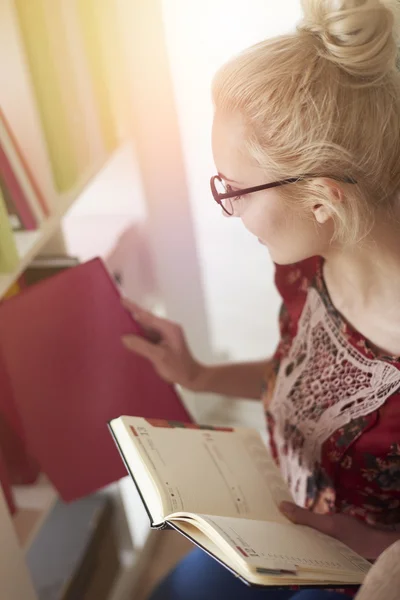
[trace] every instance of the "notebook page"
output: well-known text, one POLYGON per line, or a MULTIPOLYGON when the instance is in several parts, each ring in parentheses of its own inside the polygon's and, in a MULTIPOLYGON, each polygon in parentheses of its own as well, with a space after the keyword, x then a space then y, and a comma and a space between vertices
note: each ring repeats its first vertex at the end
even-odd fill
MULTIPOLYGON (((199 528, 199 524, 188 518, 169 519, 173 527, 188 537, 212 555, 218 560, 232 569, 250 583, 267 586, 306 585, 341 585, 358 583, 359 575, 354 576, 350 574, 332 573, 327 574, 322 571, 311 571, 300 575, 287 572, 268 573, 261 573, 248 566, 241 559, 244 557, 236 555, 236 561, 232 556, 228 556, 226 552, 206 533, 199 528)), ((278 567, 279 563, 274 563, 278 567)))
MULTIPOLYGON (((277 501, 292 499, 258 432, 245 428, 229 429, 213 428, 207 429, 192 425, 188 427, 176 427, 165 421, 157 421, 131 417, 121 417, 125 428, 129 433, 130 439, 136 446, 152 477, 162 491, 164 516, 181 511, 256 519, 274 520, 281 523, 289 523, 277 508, 277 501)), ((135 464, 131 464, 131 471, 135 476, 135 464)))
POLYGON ((253 572, 247 569, 243 563, 230 560, 219 546, 206 534, 199 529, 196 524, 188 520, 175 520, 171 520, 172 526, 192 540, 209 553, 221 563, 228 566, 232 570, 250 583, 260 585, 286 585, 299 583, 297 576, 289 575, 284 577, 281 575, 269 576, 253 572))
POLYGON ((239 519, 201 515, 204 522, 213 528, 229 546, 245 558, 246 563, 256 569, 267 569, 276 568, 277 563, 282 568, 289 570, 296 570, 309 576, 314 572, 322 571, 330 577, 347 573, 352 573, 361 581, 371 565, 365 560, 342 543, 309 528, 291 524, 260 522, 252 520, 239 519))

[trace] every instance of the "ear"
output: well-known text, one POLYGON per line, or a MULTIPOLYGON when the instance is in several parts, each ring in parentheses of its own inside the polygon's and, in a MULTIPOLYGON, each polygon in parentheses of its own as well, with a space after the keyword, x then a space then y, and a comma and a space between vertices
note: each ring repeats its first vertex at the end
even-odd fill
POLYGON ((320 188, 321 196, 325 197, 329 201, 325 203, 316 204, 312 209, 315 220, 320 224, 324 224, 333 216, 332 205, 338 203, 342 203, 345 199, 345 194, 340 182, 329 178, 317 178, 314 182, 317 188, 320 188))

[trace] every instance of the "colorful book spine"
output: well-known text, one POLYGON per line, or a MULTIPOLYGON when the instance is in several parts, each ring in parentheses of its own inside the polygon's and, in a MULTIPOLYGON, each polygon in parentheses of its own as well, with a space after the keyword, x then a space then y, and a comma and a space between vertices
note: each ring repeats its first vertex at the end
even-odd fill
MULTIPOLYGON (((76 132, 79 137, 78 149, 80 153, 79 160, 87 158, 88 165, 97 167, 103 164, 107 155, 106 148, 99 116, 97 101, 92 83, 92 77, 81 29, 76 2, 69 0, 59 0, 58 4, 59 19, 66 35, 67 56, 64 61, 69 63, 72 75, 76 82, 77 100, 79 100, 79 113, 80 125, 76 132)), ((53 37, 58 33, 53 25, 53 37)), ((52 6, 56 3, 48 3, 47 8, 52 6)), ((77 113, 74 118, 79 118, 77 113)))
POLYGON ((109 152, 116 148, 118 141, 118 136, 115 116, 110 68, 118 71, 123 52, 120 42, 117 24, 115 4, 109 1, 99 3, 98 0, 77 0, 78 17, 87 58, 90 70, 91 80, 98 109, 100 125, 106 147, 109 152))
MULTIPOLYGON (((12 130, 22 154, 26 160, 42 192, 51 211, 58 207, 59 199, 56 191, 45 138, 32 84, 16 12, 15 0, 0 0, 0 56, 7 56, 7 60, 2 60, 0 70, 1 110, 12 130)), ((46 216, 46 209, 41 210, 46 216)))
POLYGON ((50 210, 38 184, 20 148, 15 136, 0 108, 0 120, 2 128, 9 141, 9 143, 13 148, 20 164, 28 179, 36 200, 39 205, 41 210, 46 217, 50 216, 50 210))
POLYGON ((0 138, 0 174, 9 192, 18 211, 19 216, 25 229, 30 230, 36 229, 38 224, 32 209, 27 201, 20 184, 2 144, 1 136, 0 138))
MULTIPOLYGON (((83 103, 87 93, 77 75, 73 49, 77 51, 78 57, 77 62, 82 66, 85 62, 85 57, 79 49, 79 42, 73 34, 74 29, 65 17, 64 0, 57 0, 57 2, 44 2, 46 20, 47 24, 49 51, 57 65, 57 74, 59 81, 59 87, 63 102, 66 117, 71 124, 70 131, 73 150, 80 174, 86 173, 90 163, 89 137, 83 103)), ((67 1, 72 13, 76 13, 75 2, 67 1)), ((86 85, 88 77, 86 73, 86 85)))
MULTIPOLYGON (((63 86, 68 90, 68 81, 63 80, 63 73, 58 69, 57 61, 49 49, 51 42, 45 4, 48 0, 15 0, 15 6, 34 91, 47 145, 56 187, 61 193, 69 190, 74 186, 79 177, 79 166, 74 143, 73 123, 68 117, 63 86)), ((75 93, 71 88, 70 93, 75 93)))
POLYGON ((9 220, 13 231, 23 230, 24 229, 19 215, 10 193, 0 176, 0 191, 3 197, 7 211, 9 220))
POLYGON ((0 273, 6 273, 14 271, 17 267, 19 263, 19 256, 14 235, 5 202, 0 188, 0 273))

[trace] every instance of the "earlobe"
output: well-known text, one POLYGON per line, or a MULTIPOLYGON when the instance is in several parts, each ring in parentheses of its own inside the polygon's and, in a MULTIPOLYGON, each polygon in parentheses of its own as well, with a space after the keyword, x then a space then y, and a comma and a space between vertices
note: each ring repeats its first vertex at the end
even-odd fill
MULTIPOLYGON (((320 186, 324 196, 329 198, 332 204, 342 203, 345 199, 344 192, 341 186, 334 180, 327 178, 321 178, 315 181, 320 186)), ((316 204, 313 208, 313 213, 316 221, 320 224, 324 224, 333 216, 333 212, 329 205, 330 204, 316 204)))
POLYGON ((318 204, 313 207, 313 213, 316 220, 319 224, 323 224, 327 222, 330 218, 331 214, 328 208, 322 204, 318 204))

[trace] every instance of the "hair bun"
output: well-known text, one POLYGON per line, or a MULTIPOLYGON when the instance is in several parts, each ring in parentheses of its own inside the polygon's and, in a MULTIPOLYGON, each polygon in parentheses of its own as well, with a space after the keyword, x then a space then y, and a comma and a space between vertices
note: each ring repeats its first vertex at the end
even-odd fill
POLYGON ((299 30, 310 32, 320 38, 324 51, 324 56, 354 76, 373 79, 381 76, 396 67, 396 61, 398 52, 397 41, 397 23, 399 0, 302 0, 304 15, 304 22, 300 25, 299 30))

